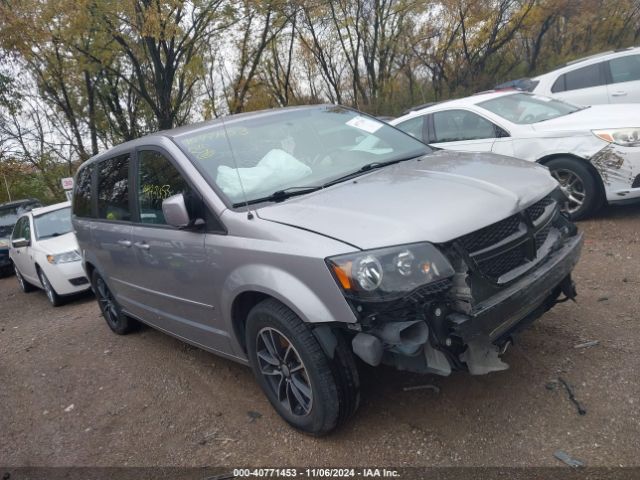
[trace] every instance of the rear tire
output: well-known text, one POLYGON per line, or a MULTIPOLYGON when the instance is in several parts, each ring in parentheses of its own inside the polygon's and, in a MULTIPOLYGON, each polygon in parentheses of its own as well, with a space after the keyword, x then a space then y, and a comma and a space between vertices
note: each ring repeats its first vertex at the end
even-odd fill
POLYGON ((269 401, 282 418, 295 428, 311 435, 320 436, 328 433, 346 421, 357 409, 359 402, 359 380, 354 358, 343 339, 339 336, 332 360, 328 357, 311 330, 294 312, 274 299, 267 299, 255 306, 249 313, 246 328, 246 343, 249 360, 256 379, 269 401))
POLYGON ((57 307, 63 304, 63 298, 59 295, 57 293, 44 273, 39 267, 37 271, 40 281, 49 301, 53 307, 57 307))
POLYGON ((120 306, 104 280, 95 269, 91 277, 92 285, 103 316, 107 324, 114 333, 121 335, 125 335, 135 330, 138 326, 138 322, 124 314, 120 306))
POLYGON ((568 158, 557 158, 550 161, 545 164, 550 170, 552 175, 560 184, 562 190, 569 199, 569 213, 572 220, 579 220, 587 217, 595 213, 602 203, 602 199, 597 180, 594 175, 584 163, 578 159, 566 157, 568 158))

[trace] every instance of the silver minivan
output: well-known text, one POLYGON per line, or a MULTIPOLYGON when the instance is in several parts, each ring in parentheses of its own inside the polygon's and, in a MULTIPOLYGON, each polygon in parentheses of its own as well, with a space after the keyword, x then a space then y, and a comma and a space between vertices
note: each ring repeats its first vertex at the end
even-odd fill
POLYGON ((458 369, 481 375, 508 368, 501 358, 516 334, 558 302, 576 295, 570 274, 579 257, 583 237, 561 211, 567 201, 545 167, 494 154, 436 151, 384 122, 344 107, 327 105, 289 108, 237 115, 154 134, 115 147, 85 162, 77 172, 73 202, 73 221, 85 268, 108 326, 119 335, 132 332, 139 321, 207 350, 250 366, 269 401, 284 419, 299 430, 317 435, 329 432, 352 415, 359 404, 358 362, 445 376, 458 369))

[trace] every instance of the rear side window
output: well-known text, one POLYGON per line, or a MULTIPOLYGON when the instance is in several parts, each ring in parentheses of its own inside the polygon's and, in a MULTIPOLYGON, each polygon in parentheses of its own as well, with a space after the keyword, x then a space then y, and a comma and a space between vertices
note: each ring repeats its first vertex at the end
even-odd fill
POLYGON ((138 152, 139 166, 137 193, 141 223, 166 225, 162 209, 162 200, 182 192, 188 201, 192 191, 182 176, 169 160, 160 152, 152 150, 142 150, 138 152))
POLYGON ((436 142, 445 142, 469 140, 495 138, 496 134, 493 123, 474 113, 464 110, 448 110, 450 111, 437 112, 433 114, 434 130, 436 142))
POLYGON ((73 197, 73 214, 79 217, 92 217, 91 196, 91 176, 92 166, 90 165, 83 168, 78 172, 73 197))
POLYGON ((640 55, 633 55, 629 56, 625 56, 620 58, 613 59, 608 62, 611 75, 612 83, 619 83, 640 80, 640 55))
POLYGON ((558 78, 552 87, 551 91, 554 93, 581 89, 604 85, 606 84, 606 82, 603 73, 602 75, 601 63, 597 63, 597 64, 586 66, 567 73, 558 78))
POLYGON ((124 221, 129 221, 131 218, 129 200, 128 183, 129 153, 102 161, 97 165, 98 175, 97 200, 98 206, 98 218, 109 220, 124 221))

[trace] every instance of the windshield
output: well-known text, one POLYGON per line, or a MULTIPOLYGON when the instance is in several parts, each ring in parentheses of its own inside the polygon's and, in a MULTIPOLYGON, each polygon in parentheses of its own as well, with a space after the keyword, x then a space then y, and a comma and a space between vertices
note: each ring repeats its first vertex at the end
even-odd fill
POLYGON ((519 94, 508 95, 482 102, 477 105, 512 122, 518 124, 531 124, 556 118, 573 113, 582 109, 582 108, 558 100, 543 96, 525 93, 517 93, 519 94))
POLYGON ((225 122, 177 137, 176 142, 190 158, 234 205, 262 198, 276 191, 324 185, 372 163, 381 164, 423 155, 431 151, 427 146, 383 122, 343 107, 335 106, 275 111, 249 118, 231 118, 225 122))
POLYGON ((7 237, 10 235, 13 228, 18 218, 18 208, 14 207, 0 209, 0 237, 7 237))
POLYGON ((39 239, 44 239, 61 235, 68 233, 72 231, 71 216, 71 207, 67 207, 34 217, 34 221, 36 236, 39 239))

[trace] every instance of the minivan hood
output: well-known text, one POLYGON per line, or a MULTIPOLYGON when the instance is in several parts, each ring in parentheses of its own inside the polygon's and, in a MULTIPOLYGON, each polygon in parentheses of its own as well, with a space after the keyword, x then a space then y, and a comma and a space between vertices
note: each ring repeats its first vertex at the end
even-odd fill
POLYGON ((594 105, 564 116, 531 125, 537 131, 550 131, 557 132, 558 130, 569 131, 587 131, 595 129, 604 129, 634 127, 640 127, 640 121, 637 114, 637 105, 618 104, 616 105, 594 105))
POLYGON ((448 241, 501 220, 540 199, 557 187, 557 183, 544 167, 534 163, 488 153, 467 153, 448 151, 439 151, 416 160, 408 161, 380 169, 316 192, 260 208, 256 213, 260 218, 308 230, 337 239, 361 249, 367 249, 423 241, 438 243, 448 241))

